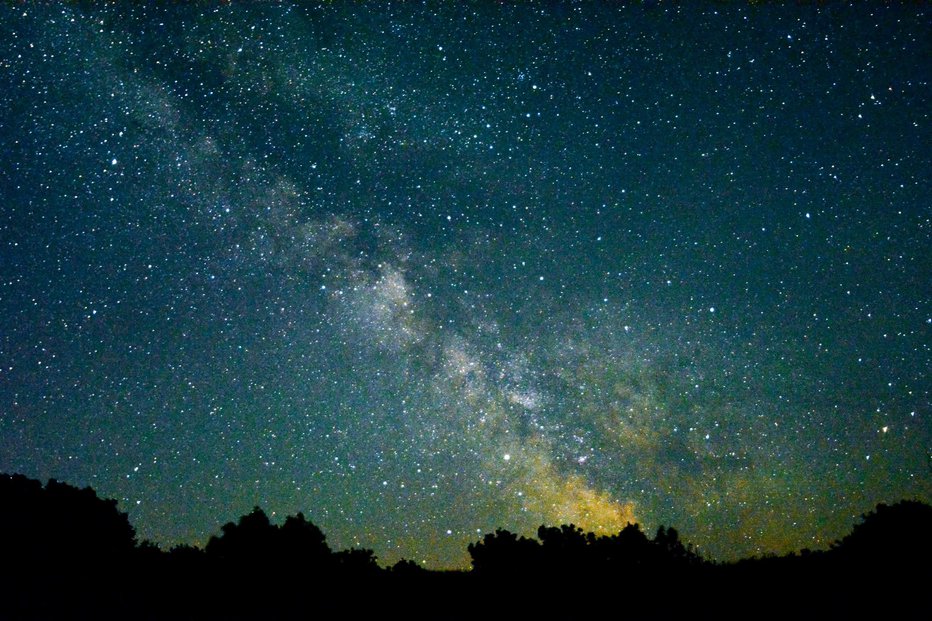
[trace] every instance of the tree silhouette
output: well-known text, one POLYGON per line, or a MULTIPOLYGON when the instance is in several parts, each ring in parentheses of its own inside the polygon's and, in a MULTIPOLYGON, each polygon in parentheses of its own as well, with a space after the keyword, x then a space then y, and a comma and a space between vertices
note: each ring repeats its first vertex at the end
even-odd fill
POLYGON ((281 549, 281 553, 300 558, 302 563, 313 565, 319 565, 327 563, 332 553, 326 542, 326 537, 319 528, 307 520, 303 514, 299 512, 296 516, 288 516, 280 529, 278 545, 281 549))
POLYGON ((543 525, 538 528, 538 538, 541 542, 541 556, 546 566, 549 571, 576 571, 593 561, 589 546, 590 540, 582 529, 572 524, 556 527, 547 527, 543 525))
POLYGON ((390 568, 391 573, 394 574, 406 577, 417 577, 426 574, 428 571, 416 562, 406 559, 401 559, 390 568))
POLYGON ((113 562, 132 553, 136 545, 136 536, 126 514, 118 511, 116 500, 102 499, 90 488, 80 489, 51 479, 43 489, 41 482, 18 475, 0 475, 0 532, 5 534, 4 556, 8 562, 17 559, 22 562, 68 566, 91 563, 98 564, 113 562))
POLYGON ((898 564, 918 562, 927 563, 932 554, 932 507, 921 502, 913 500, 904 500, 892 505, 878 504, 875 510, 862 515, 862 522, 854 525, 851 532, 832 546, 833 553, 848 561, 872 564, 898 564))
POLYGON ((171 562, 181 565, 203 565, 206 558, 206 554, 204 550, 187 544, 181 544, 171 548, 167 554, 171 562))
POLYGON ((654 540, 650 540, 637 524, 628 523, 619 533, 608 536, 597 536, 593 533, 587 533, 573 524, 550 527, 543 525, 538 529, 539 542, 500 529, 468 547, 476 573, 524 573, 575 574, 581 573, 598 574, 609 572, 623 573, 680 569, 701 565, 702 560, 690 547, 683 544, 676 529, 660 527, 654 540))
POLYGON ((468 552, 471 556, 473 569, 478 573, 500 574, 518 572, 534 573, 539 570, 539 562, 541 558, 540 544, 535 540, 522 537, 503 529, 497 529, 494 534, 486 534, 481 541, 468 546, 468 552))
POLYGON ((656 557, 655 549, 650 541, 637 524, 628 523, 618 534, 596 539, 594 545, 599 551, 598 557, 605 563, 619 571, 630 571, 634 569, 643 569, 653 564, 656 557))
MULTIPOLYGON (((916 500, 878 506, 828 551, 808 551, 716 564, 704 561, 681 537, 675 528, 660 526, 652 540, 635 523, 610 536, 598 536, 573 524, 539 527, 537 540, 499 529, 468 546, 473 572, 434 572, 409 561, 398 561, 389 572, 380 569, 372 549, 351 549, 332 553, 323 532, 300 513, 275 526, 260 507, 223 526, 203 550, 183 544, 165 552, 146 540, 137 545, 134 529, 113 500, 100 499, 90 487, 82 490, 51 479, 46 486, 20 475, 0 475, 0 618, 131 618, 146 610, 149 618, 301 618, 311 611, 346 613, 346 606, 380 605, 393 597, 419 603, 431 611, 452 601, 482 605, 473 595, 478 591, 512 601, 518 612, 527 612, 528 593, 575 593, 574 608, 587 592, 577 588, 580 583, 613 588, 620 584, 637 596, 626 599, 626 610, 635 614, 641 604, 644 614, 671 615, 678 604, 727 583, 738 600, 756 601, 775 591, 788 601, 795 595, 802 602, 825 593, 895 593, 907 602, 921 602, 927 566, 932 550, 932 507, 916 500)), ((823 599, 824 613, 837 614, 838 598, 830 594, 823 599)), ((543 612, 555 613, 546 602, 543 612)), ((546 596, 533 601, 551 602, 546 596)))
POLYGON ((339 551, 334 556, 338 570, 342 573, 352 575, 358 578, 363 577, 370 577, 376 574, 380 571, 374 551, 369 549, 355 548, 339 551))
MULTIPOLYGON (((254 571, 259 567, 273 567, 286 568, 303 575, 322 572, 334 566, 335 559, 321 530, 306 519, 302 513, 287 517, 282 526, 273 525, 263 510, 256 506, 250 513, 241 517, 237 523, 229 522, 222 526, 220 536, 212 536, 206 547, 207 557, 236 565, 242 570, 254 571)), ((356 564, 362 565, 357 559, 356 564)))
POLYGON ((262 509, 257 506, 250 513, 241 517, 237 523, 229 522, 221 526, 222 536, 212 536, 206 547, 206 553, 210 556, 219 558, 231 562, 249 564, 264 564, 275 560, 277 527, 272 526, 267 516, 262 509))
POLYGON ((699 555, 693 550, 691 545, 686 545, 680 540, 678 531, 674 527, 666 528, 662 525, 660 525, 653 541, 659 552, 665 564, 678 566, 695 565, 701 562, 699 555))

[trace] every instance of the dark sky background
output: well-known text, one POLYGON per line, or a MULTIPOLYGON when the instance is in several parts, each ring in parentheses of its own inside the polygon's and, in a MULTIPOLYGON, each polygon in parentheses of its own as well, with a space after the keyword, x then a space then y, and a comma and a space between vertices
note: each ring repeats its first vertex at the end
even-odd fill
POLYGON ((202 543, 224 523, 260 504, 276 521, 303 510, 335 547, 366 546, 388 564, 405 556, 436 568, 467 566, 466 545, 499 526, 531 535, 542 522, 612 533, 635 519, 649 531, 668 523, 712 559, 826 546, 878 502, 932 498, 930 114, 931 19, 925 3, 831 3, 824 7, 591 3, 229 3, 121 3, 3 3, 0 21, 0 470, 88 486, 119 501, 140 534, 161 544, 202 543))

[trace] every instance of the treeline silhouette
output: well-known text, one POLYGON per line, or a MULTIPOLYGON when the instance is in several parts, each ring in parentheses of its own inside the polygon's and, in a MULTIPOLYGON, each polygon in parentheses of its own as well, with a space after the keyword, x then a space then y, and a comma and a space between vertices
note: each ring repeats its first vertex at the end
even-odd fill
POLYGON ((674 572, 681 572, 701 566, 703 560, 690 545, 683 545, 676 529, 660 526, 653 540, 649 539, 638 524, 629 524, 618 533, 610 536, 597 536, 571 524, 558 527, 541 526, 537 533, 539 540, 531 539, 500 529, 468 547, 474 573, 491 575, 534 574, 551 575, 568 572, 604 575, 607 571, 622 574, 634 572, 641 573, 664 572, 668 577, 674 572))
POLYGON ((0 618, 191 618, 310 618, 319 615, 400 611, 410 617, 459 618, 538 612, 579 611, 609 595, 623 598, 625 610, 672 614, 695 609, 695 598, 717 598, 728 605, 715 611, 720 615, 770 596, 780 603, 806 601, 813 615, 820 602, 825 612, 836 612, 886 588, 895 588, 896 600, 907 606, 924 601, 932 549, 932 506, 913 500, 879 505, 827 550, 767 556, 720 564, 702 558, 673 528, 661 526, 650 539, 637 524, 629 524, 617 534, 598 536, 574 525, 540 526, 535 540, 501 529, 468 546, 472 571, 429 571, 407 559, 382 569, 372 549, 331 550, 322 531, 299 513, 276 526, 260 508, 222 526, 203 549, 182 544, 165 551, 147 541, 139 542, 134 529, 114 500, 100 499, 91 488, 79 489, 51 479, 45 486, 22 475, 0 475, 0 618))

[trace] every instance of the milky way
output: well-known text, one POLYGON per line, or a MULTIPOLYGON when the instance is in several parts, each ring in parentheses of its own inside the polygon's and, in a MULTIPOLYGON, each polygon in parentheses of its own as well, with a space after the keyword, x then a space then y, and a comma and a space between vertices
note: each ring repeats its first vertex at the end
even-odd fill
POLYGON ((327 534, 332 547, 371 547, 385 564, 407 557, 432 567, 467 567, 466 545, 499 526, 530 535, 541 524, 575 523, 590 531, 613 532, 636 520, 650 530, 668 523, 714 559, 827 546, 874 504, 908 497, 931 500, 930 331, 932 327, 929 97, 931 17, 922 5, 622 7, 620 3, 334 3, 320 4, 11 4, 0 9, 0 470, 88 485, 120 502, 141 535, 163 545, 199 543, 257 504, 277 520, 301 510, 327 534))

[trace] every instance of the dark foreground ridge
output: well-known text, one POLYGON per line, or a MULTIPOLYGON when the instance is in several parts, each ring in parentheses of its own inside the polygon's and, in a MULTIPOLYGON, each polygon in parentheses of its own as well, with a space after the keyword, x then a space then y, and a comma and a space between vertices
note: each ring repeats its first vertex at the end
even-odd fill
POLYGON ((88 618, 151 619, 305 619, 397 613, 410 618, 502 618, 544 613, 544 619, 608 609, 614 617, 650 613, 662 618, 684 613, 724 616, 756 616, 784 608, 804 616, 860 609, 868 605, 920 614, 926 608, 932 550, 932 507, 909 499, 890 505, 881 504, 827 551, 809 551, 721 564, 704 561, 672 528, 660 527, 652 539, 633 523, 613 536, 597 536, 572 525, 540 528, 534 540, 500 529, 468 547, 473 571, 429 571, 408 560, 381 569, 372 550, 355 549, 333 552, 321 531, 300 513, 275 526, 259 507, 235 522, 225 524, 203 549, 182 545, 165 552, 149 542, 139 542, 126 514, 118 511, 116 501, 100 499, 91 488, 79 489, 51 479, 45 486, 22 475, 0 475, 0 619, 88 618))

